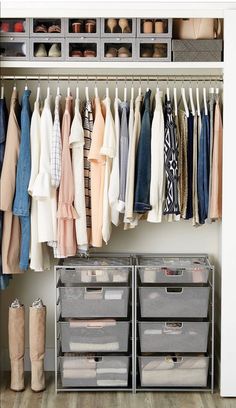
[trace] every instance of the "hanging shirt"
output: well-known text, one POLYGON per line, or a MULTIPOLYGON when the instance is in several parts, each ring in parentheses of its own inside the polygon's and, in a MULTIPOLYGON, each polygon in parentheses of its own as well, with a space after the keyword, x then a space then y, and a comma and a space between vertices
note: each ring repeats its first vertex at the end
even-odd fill
POLYGON ((208 111, 210 122, 209 120, 210 132, 210 138, 209 157, 209 196, 208 215, 208 221, 211 222, 210 211, 211 205, 211 201, 212 175, 212 168, 213 154, 214 134, 214 122, 215 102, 215 95, 210 93, 210 97, 208 105, 208 111))
POLYGON ((180 212, 182 218, 186 218, 187 204, 188 182, 188 178, 187 155, 187 145, 188 129, 187 118, 186 114, 183 110, 179 110, 178 118, 179 122, 179 154, 178 158, 179 170, 179 177, 180 199, 180 212))
POLYGON ((61 113, 61 95, 56 95, 55 100, 55 104, 54 117, 52 137, 51 146, 51 182, 52 186, 58 188, 60 183, 61 175, 61 165, 62 155, 61 132, 61 119, 60 121, 61 113))
POLYGON ((210 134, 209 117, 203 110, 202 115, 202 123, 200 137, 199 149, 198 170, 198 189, 199 211, 199 223, 204 224, 208 216, 209 192, 209 175, 210 153, 210 134))
POLYGON ((166 100, 165 109, 165 125, 164 148, 164 162, 166 177, 166 196, 164 210, 164 214, 179 214, 178 189, 178 151, 177 147, 176 126, 174 122, 171 102, 166 100))
POLYGON ((105 123, 104 118, 101 107, 100 99, 97 96, 95 99, 95 116, 93 129, 92 134, 92 138, 90 150, 88 158, 91 164, 91 204, 92 226, 92 230, 91 245, 94 247, 102 247, 102 236, 103 214, 103 202, 104 186, 105 164, 105 157, 100 153, 103 143, 104 131, 105 123))
POLYGON ((121 102, 119 105, 120 125, 120 129, 119 152, 119 194, 118 209, 120 213, 123 213, 125 209, 125 195, 126 189, 127 167, 128 160, 129 138, 129 104, 126 102, 121 102))
POLYGON ((150 200, 150 191, 151 169, 151 113, 150 102, 151 90, 148 90, 145 95, 144 100, 144 108, 142 117, 141 130, 138 145, 136 162, 135 181, 134 209, 135 212, 140 213, 145 213, 151 209, 150 200))
POLYGON ((191 219, 193 216, 193 145, 194 123, 194 117, 191 112, 189 112, 188 123, 188 129, 187 150, 187 160, 188 184, 187 182, 188 187, 187 200, 186 219, 191 219))
POLYGON ((87 251, 88 247, 87 227, 86 222, 86 210, 85 199, 84 176, 84 131, 82 125, 82 120, 79 109, 79 99, 75 99, 75 103, 74 116, 71 127, 69 140, 70 146, 72 150, 72 166, 74 186, 74 206, 78 216, 75 221, 76 239, 77 244, 77 248, 82 251, 87 251))
POLYGON ((193 226, 195 226, 199 225, 198 203, 198 193, 197 184, 198 176, 197 178, 198 160, 198 154, 199 142, 198 144, 199 138, 199 134, 201 126, 201 117, 196 114, 194 117, 194 123, 193 144, 193 180, 192 184, 193 188, 193 226))
MULTIPOLYGON (((35 197, 32 197, 31 204, 31 230, 30 234, 31 238, 30 243, 30 269, 37 271, 44 271, 45 269, 49 269, 50 265, 49 255, 48 252, 48 248, 45 244, 38 242, 38 203, 35 197)), ((29 184, 28 189, 29 194, 32 196, 33 189, 34 183, 36 179, 39 172, 40 150, 40 116, 39 101, 35 101, 34 105, 34 109, 31 120, 30 135, 31 157, 31 172, 29 184)))
POLYGON ((74 198, 74 185, 70 150, 69 141, 71 121, 72 101, 72 97, 67 95, 66 100, 65 109, 62 122, 62 162, 61 181, 59 189, 58 204, 58 241, 60 253, 62 257, 74 256, 77 250, 75 228, 75 220, 77 217, 77 213, 73 206, 74 198))
POLYGON ((106 97, 103 102, 105 109, 105 124, 103 144, 100 153, 105 156, 105 170, 104 181, 103 204, 103 212, 102 233, 103 239, 107 245, 110 238, 111 232, 111 208, 109 202, 108 192, 109 192, 110 179, 112 164, 112 160, 115 156, 116 150, 116 141, 115 126, 111 111, 111 105, 110 98, 106 97))
POLYGON ((4 158, 1 175, 0 186, 0 209, 4 212, 3 217, 2 248, 2 269, 4 274, 17 273, 21 272, 19 267, 20 251, 20 238, 21 237, 19 216, 13 215, 12 209, 15 192, 16 180, 16 173, 19 154, 20 138, 20 129, 19 125, 20 107, 18 101, 18 94, 15 88, 12 93, 7 131, 5 150, 4 158))
POLYGON ((210 216, 212 220, 214 220, 222 218, 222 157, 223 135, 223 131, 221 111, 220 106, 218 98, 216 101, 214 123, 214 141, 213 145, 212 168, 212 184, 211 193, 210 212, 210 216))
POLYGON ((161 96, 160 91, 157 91, 155 98, 156 102, 152 124, 151 133, 151 172, 150 195, 150 203, 152 207, 148 214, 147 221, 152 222, 161 222, 162 220, 163 207, 164 193, 164 119, 161 96))

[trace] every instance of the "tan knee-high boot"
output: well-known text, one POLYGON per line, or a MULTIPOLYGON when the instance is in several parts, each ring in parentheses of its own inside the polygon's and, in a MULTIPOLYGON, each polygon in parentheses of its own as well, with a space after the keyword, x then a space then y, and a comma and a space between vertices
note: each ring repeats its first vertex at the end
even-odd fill
POLYGON ((15 391, 20 391, 24 390, 24 363, 25 341, 25 310, 23 305, 17 308, 9 307, 9 319, 8 323, 9 343, 9 352, 11 364, 11 383, 10 388, 15 391))
POLYGON ((44 359, 45 353, 46 322, 46 307, 44 306, 39 308, 33 307, 29 307, 29 345, 30 349, 31 371, 31 386, 32 390, 37 392, 45 389, 44 359))

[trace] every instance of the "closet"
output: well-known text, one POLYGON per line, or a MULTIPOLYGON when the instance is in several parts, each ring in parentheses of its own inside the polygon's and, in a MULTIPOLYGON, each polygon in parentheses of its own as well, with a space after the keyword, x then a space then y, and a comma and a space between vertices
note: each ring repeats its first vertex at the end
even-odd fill
MULTIPOLYGON (((211 263, 215 265, 216 289, 216 367, 217 377, 220 381, 220 391, 222 396, 236 396, 235 372, 236 358, 235 348, 236 332, 234 323, 235 299, 235 264, 233 256, 235 249, 234 232, 236 228, 236 223, 234 215, 236 194, 233 181, 236 144, 232 122, 235 112, 233 99, 236 91, 235 68, 236 64, 235 37, 234 29, 236 14, 236 5, 232 3, 216 3, 212 2, 201 4, 194 2, 179 3, 175 1, 162 3, 150 2, 145 3, 129 1, 107 2, 84 2, 80 5, 69 2, 66 10, 62 3, 45 2, 35 3, 33 8, 28 2, 2 1, 2 18, 33 19, 70 19, 74 16, 89 19, 106 19, 112 16, 124 15, 132 21, 148 17, 170 19, 187 17, 224 18, 224 62, 194 62, 154 61, 144 57, 127 62, 114 57, 107 61, 105 56, 110 47, 109 42, 115 44, 115 39, 104 38, 102 50, 104 55, 97 62, 91 58, 82 62, 68 54, 65 59, 54 62, 50 60, 31 58, 34 49, 29 45, 29 53, 26 59, 1 61, 1 74, 7 78, 3 79, 5 97, 9 100, 14 83, 21 95, 26 85, 32 90, 31 101, 35 100, 39 83, 41 95, 46 96, 48 86, 55 97, 59 82, 61 94, 66 97, 68 86, 74 95, 78 84, 80 95, 84 98, 86 85, 90 95, 94 95, 94 88, 96 84, 101 97, 105 96, 106 81, 109 81, 109 91, 112 98, 115 94, 116 80, 119 86, 119 93, 123 96, 126 83, 129 96, 133 80, 137 94, 140 83, 144 92, 148 87, 154 91, 158 83, 161 90, 172 89, 176 86, 179 99, 181 95, 181 88, 192 88, 194 93, 198 80, 201 95, 203 88, 220 88, 224 100, 223 171, 223 212, 222 223, 215 223, 194 229, 189 221, 173 222, 165 222, 159 225, 142 222, 135 231, 123 231, 122 227, 113 230, 111 242, 102 249, 108 252, 149 253, 200 253, 209 254, 211 263)), ((48 305, 47 349, 46 370, 54 371, 54 300, 51 295, 54 288, 53 271, 47 271, 44 275, 28 272, 23 276, 18 276, 13 279, 9 290, 1 294, 1 317, 3 332, 7 329, 4 321, 7 311, 7 307, 14 296, 22 297, 28 303, 35 297, 41 296, 48 305)), ((64 48, 73 51, 77 40, 73 40, 73 30, 81 30, 71 21, 71 25, 62 27, 61 33, 70 32, 64 48)), ((29 43, 36 33, 30 24, 25 27, 31 37, 26 37, 29 43)), ((98 29, 88 42, 96 43, 100 34, 98 29)), ((7 355, 7 339, 3 336, 3 354, 7 355)), ((128 38, 130 45, 134 44, 134 38, 131 34, 128 38)), ((43 32, 41 38, 49 38, 43 32)), ((139 37, 140 44, 146 41, 139 37)), ((162 41, 166 41, 168 50, 168 37, 162 41)), ((3 357, 5 362, 7 368, 7 358, 3 357)), ((45 51, 50 52, 47 45, 45 51)), ((83 46, 79 51, 84 51, 83 46)))

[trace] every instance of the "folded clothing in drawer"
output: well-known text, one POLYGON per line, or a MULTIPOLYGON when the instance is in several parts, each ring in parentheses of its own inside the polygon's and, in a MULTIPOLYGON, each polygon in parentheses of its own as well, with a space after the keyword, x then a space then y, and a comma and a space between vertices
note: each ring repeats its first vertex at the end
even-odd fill
POLYGON ((80 287, 60 287, 61 314, 63 318, 82 318, 127 317, 128 313, 128 307, 129 287, 86 287, 88 288, 80 287))
POLYGON ((194 353, 205 353, 207 350, 209 326, 209 322, 139 322, 139 334, 140 338, 141 352, 156 352, 163 353, 167 352, 194 353))
POLYGON ((204 356, 190 357, 139 357, 139 365, 141 385, 143 386, 182 387, 206 387, 207 385, 209 358, 204 356))
POLYGON ((167 318, 206 318, 208 314, 209 297, 210 289, 209 287, 186 287, 182 288, 172 287, 140 287, 139 291, 141 307, 141 316, 146 318, 150 317, 167 318))
POLYGON ((60 322, 59 324, 60 328, 62 352, 127 352, 128 348, 129 322, 121 322, 114 320, 72 320, 69 322, 60 322))
POLYGON ((62 385, 69 387, 94 387, 98 386, 103 387, 108 387, 112 386, 116 387, 122 386, 126 387, 128 384, 129 357, 123 356, 104 356, 102 357, 61 357, 61 362, 60 364, 62 385))

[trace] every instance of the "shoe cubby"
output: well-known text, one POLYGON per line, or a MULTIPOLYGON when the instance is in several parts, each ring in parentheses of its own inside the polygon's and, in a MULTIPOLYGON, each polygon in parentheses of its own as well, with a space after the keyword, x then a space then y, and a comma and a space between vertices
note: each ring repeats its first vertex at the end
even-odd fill
POLYGON ((172 36, 172 19, 170 18, 159 18, 161 19, 155 18, 147 18, 143 19, 139 18, 137 20, 137 37, 157 37, 159 38, 164 37, 171 38, 172 36))
POLYGON ((65 59, 64 48, 64 39, 60 38, 44 37, 40 38, 31 38, 30 41, 30 59, 34 61, 47 61, 51 60, 56 61, 61 61, 65 59))
POLYGON ((130 38, 126 38, 120 37, 121 38, 107 39, 102 39, 101 42, 101 60, 104 61, 134 61, 136 57, 135 48, 135 40, 130 38))
POLYGON ((57 37, 64 37, 65 35, 64 19, 62 18, 33 18, 31 19, 30 20, 30 36, 33 37, 44 37, 48 36, 57 37))
POLYGON ((29 19, 27 18, 0 18, 0 33, 1 37, 7 36, 22 37, 28 37, 29 35, 29 19))
POLYGON ((111 17, 113 18, 102 18, 101 21, 101 37, 135 37, 136 35, 136 19, 134 18, 115 18, 111 17))
POLYGON ((86 38, 74 39, 71 38, 66 40, 66 60, 71 61, 95 61, 99 61, 100 59, 100 41, 98 41, 95 37, 94 39, 90 38, 86 38))
POLYGON ((87 37, 85 38, 94 37, 99 37, 100 35, 100 19, 98 18, 66 18, 65 21, 65 36, 77 38, 82 37, 87 37))
POLYGON ((164 62, 171 61, 171 39, 165 38, 158 38, 152 37, 154 38, 138 39, 136 40, 137 56, 137 60, 140 61, 153 61, 164 62))
POLYGON ((3 60, 29 60, 29 39, 24 37, 14 36, 10 36, 12 37, 5 37, 1 38, 0 49, 0 59, 3 60))

